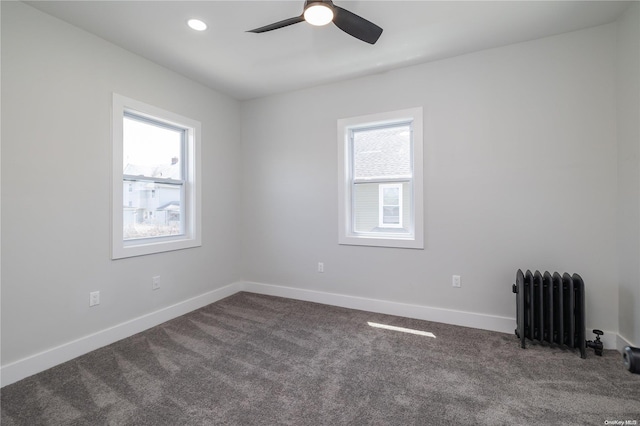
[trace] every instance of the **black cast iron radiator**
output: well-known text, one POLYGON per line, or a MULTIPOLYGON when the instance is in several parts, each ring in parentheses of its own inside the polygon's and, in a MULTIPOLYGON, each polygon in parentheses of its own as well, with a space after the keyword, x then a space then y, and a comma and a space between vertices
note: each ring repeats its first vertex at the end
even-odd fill
MULTIPOLYGON (((526 348, 525 339, 548 344, 580 349, 581 358, 586 358, 585 323, 585 294, 584 283, 581 277, 577 274, 572 275, 537 271, 533 273, 528 270, 524 273, 518 269, 515 283, 512 290, 516 293, 517 309, 517 326, 515 333, 521 342, 521 347, 526 348)), ((593 331, 597 334, 603 334, 598 330, 593 331)))

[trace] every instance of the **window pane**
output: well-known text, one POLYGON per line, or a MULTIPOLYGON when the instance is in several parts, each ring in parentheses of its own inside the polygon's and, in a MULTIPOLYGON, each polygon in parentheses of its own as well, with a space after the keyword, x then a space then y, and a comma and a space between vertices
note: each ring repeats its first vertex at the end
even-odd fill
POLYGON ((358 183, 353 186, 353 232, 360 233, 391 232, 396 233, 409 233, 410 215, 410 201, 409 192, 410 188, 409 183, 405 182, 402 185, 403 196, 402 199, 403 204, 402 209, 403 214, 402 223, 400 220, 400 206, 397 205, 398 200, 396 197, 396 206, 384 206, 382 209, 383 221, 380 220, 380 183, 358 183), (385 228, 380 226, 381 221, 383 224, 394 225, 403 224, 404 228, 395 227, 385 228))
POLYGON ((400 224, 400 210, 399 206, 395 207, 391 207, 385 206, 383 209, 383 224, 395 225, 400 224))
POLYGON ((128 115, 123 118, 123 174, 128 175, 183 180, 182 160, 184 129, 172 128, 128 115))
POLYGON ((377 178, 410 177, 412 173, 411 162, 410 124, 390 127, 354 130, 353 137, 354 179, 379 177, 377 178))
POLYGON ((181 201, 182 185, 161 184, 146 182, 137 182, 125 181, 123 195, 123 236, 124 240, 175 235, 183 234, 181 201))
POLYGON ((395 187, 390 188, 383 188, 383 201, 384 205, 388 205, 397 206, 399 205, 399 201, 400 195, 399 188, 395 187))

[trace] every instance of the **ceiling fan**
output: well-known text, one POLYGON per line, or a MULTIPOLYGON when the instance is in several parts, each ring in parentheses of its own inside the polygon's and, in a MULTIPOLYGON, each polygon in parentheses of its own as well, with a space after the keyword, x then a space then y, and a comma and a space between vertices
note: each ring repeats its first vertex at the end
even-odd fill
POLYGON ((375 24, 345 9, 334 5, 332 0, 306 0, 303 13, 301 15, 248 31, 248 32, 261 33, 281 28, 304 21, 317 26, 325 25, 332 22, 343 31, 352 36, 370 44, 375 44, 383 30, 375 24))

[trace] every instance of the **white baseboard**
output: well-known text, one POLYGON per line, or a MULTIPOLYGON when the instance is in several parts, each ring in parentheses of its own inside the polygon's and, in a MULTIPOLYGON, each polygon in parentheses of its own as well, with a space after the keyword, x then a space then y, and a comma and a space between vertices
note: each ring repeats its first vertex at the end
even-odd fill
MULTIPOLYGON (((516 318, 476 313, 395 302, 338 294, 253 282, 245 282, 240 285, 242 290, 255 293, 276 296, 373 312, 467 327, 513 334, 516 327, 516 318)), ((615 332, 605 331, 601 339, 605 349, 616 349, 621 352, 629 343, 615 332), (624 342, 621 347, 620 342, 624 342)), ((587 328, 587 340, 594 340, 596 335, 590 335, 590 329, 587 328)))
POLYGON ((242 284, 234 283, 223 287, 144 315, 86 336, 0 367, 0 388, 70 360, 87 353, 143 331, 170 320, 215 302, 238 292, 242 284))
POLYGON ((354 309, 449 324, 501 332, 508 333, 513 333, 516 326, 515 318, 506 317, 439 308, 352 296, 266 284, 253 282, 243 282, 242 287, 243 291, 289 298, 354 309))
MULTIPOLYGON (((145 315, 139 317, 0 367, 0 388, 97 349, 138 333, 242 291, 275 296, 385 314, 507 333, 513 333, 516 325, 515 318, 453 310, 331 293, 253 282, 237 282, 145 315)), ((602 338, 605 349, 616 349, 621 352, 630 343, 615 332, 606 332, 602 338)))
POLYGON ((616 343, 616 349, 621 353, 623 353, 626 346, 634 346, 631 342, 624 337, 618 334, 617 336, 616 343))

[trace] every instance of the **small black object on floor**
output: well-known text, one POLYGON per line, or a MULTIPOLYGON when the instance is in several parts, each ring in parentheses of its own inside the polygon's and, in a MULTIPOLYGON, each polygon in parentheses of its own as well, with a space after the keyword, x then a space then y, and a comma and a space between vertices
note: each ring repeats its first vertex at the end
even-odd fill
POLYGON ((640 374, 640 348, 628 346, 624 350, 623 355, 623 359, 625 367, 632 373, 640 374))

